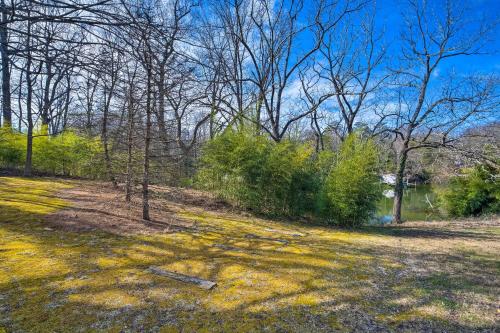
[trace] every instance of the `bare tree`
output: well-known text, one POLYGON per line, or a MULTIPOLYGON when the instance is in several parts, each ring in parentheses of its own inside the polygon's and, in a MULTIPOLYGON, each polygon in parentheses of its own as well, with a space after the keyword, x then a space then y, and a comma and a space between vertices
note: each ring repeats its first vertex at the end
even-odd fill
POLYGON ((437 73, 439 66, 444 62, 454 57, 478 55, 491 28, 470 21, 465 10, 459 4, 448 1, 443 4, 434 4, 418 0, 409 1, 410 9, 406 17, 406 28, 401 35, 403 43, 401 51, 400 67, 393 70, 397 77, 396 101, 390 113, 397 115, 393 119, 395 139, 394 145, 397 153, 395 196, 393 210, 393 219, 397 224, 402 222, 401 211, 406 164, 409 153, 413 150, 425 147, 450 146, 455 139, 454 135, 473 121, 498 108, 498 100, 495 95, 497 79, 493 77, 469 78, 457 77, 452 74, 437 73))
POLYGON ((26 108, 27 112, 26 116, 27 122, 27 136, 26 157, 24 171, 24 176, 29 177, 32 175, 32 163, 33 141, 33 119, 32 110, 33 88, 32 56, 31 45, 32 47, 32 35, 31 37, 32 24, 29 18, 30 12, 28 12, 28 18, 26 36, 26 63, 25 67, 26 81, 27 92, 26 97, 26 108))
POLYGON ((135 117, 137 110, 137 105, 136 101, 137 99, 135 91, 137 87, 136 83, 137 71, 138 73, 137 63, 134 63, 127 67, 127 85, 126 89, 127 107, 127 171, 125 189, 126 191, 125 198, 127 202, 131 202, 133 179, 133 157, 134 139, 135 117))
POLYGON ((203 108, 201 101, 207 97, 203 88, 197 82, 197 78, 189 74, 189 72, 181 70, 177 79, 175 85, 171 86, 167 98, 170 108, 173 112, 173 116, 175 124, 175 134, 176 142, 185 157, 193 147, 197 140, 198 133, 202 125, 212 117, 212 110, 207 108, 203 108), (190 132, 192 135, 185 135, 190 132), (206 112, 199 111, 205 109, 206 112))
POLYGON ((108 35, 107 41, 103 47, 99 56, 100 70, 102 78, 103 92, 103 101, 102 106, 103 114, 102 118, 101 135, 103 145, 106 168, 108 178, 112 183, 115 188, 117 188, 117 181, 112 169, 112 164, 110 151, 109 134, 108 128, 110 119, 110 113, 111 103, 114 96, 119 77, 119 70, 123 64, 120 50, 115 47, 116 41, 111 40, 108 35))
POLYGON ((155 113, 158 125, 160 137, 165 147, 166 152, 169 148, 169 140, 167 134, 167 127, 165 121, 165 101, 169 83, 168 77, 178 71, 177 66, 181 64, 176 60, 181 56, 178 44, 181 43, 187 32, 188 28, 186 23, 184 22, 196 3, 190 1, 174 0, 176 1, 159 2, 154 8, 155 21, 153 27, 151 43, 153 61, 154 81, 158 91, 157 106, 155 113))
POLYGON ((375 32, 375 9, 371 8, 365 14, 361 23, 346 19, 346 23, 331 31, 324 40, 323 45, 320 50, 321 57, 312 68, 326 86, 326 91, 319 99, 318 104, 327 98, 335 100, 334 107, 339 111, 340 119, 334 127, 337 134, 342 140, 349 134, 353 132, 355 124, 363 115, 372 115, 383 101, 380 98, 380 93, 389 75, 383 67, 386 53, 386 48, 382 40, 382 35, 375 32))
POLYGON ((280 141, 286 133, 290 125, 312 113, 312 109, 298 113, 289 112, 285 115, 284 110, 286 90, 294 80, 298 80, 298 73, 312 56, 320 50, 326 35, 348 15, 361 9, 364 3, 355 1, 333 2, 320 0, 312 3, 312 13, 305 24, 301 24, 300 20, 306 13, 304 9, 304 1, 253 1, 246 7, 234 6, 238 41, 248 54, 250 66, 249 74, 245 79, 253 83, 258 89, 256 108, 259 114, 261 106, 265 112, 265 117, 259 120, 262 128, 276 141, 280 141), (253 33, 247 33, 245 27, 245 20, 251 20, 253 33), (310 43, 300 45, 299 41, 307 37, 310 43))

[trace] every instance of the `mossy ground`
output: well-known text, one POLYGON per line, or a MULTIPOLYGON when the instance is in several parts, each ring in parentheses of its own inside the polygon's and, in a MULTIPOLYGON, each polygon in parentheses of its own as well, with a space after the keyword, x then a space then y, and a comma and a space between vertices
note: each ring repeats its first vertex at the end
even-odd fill
POLYGON ((226 332, 411 331, 427 330, 442 331, 494 331, 498 325, 500 236, 498 223, 470 227, 443 223, 439 226, 418 225, 401 228, 368 228, 356 231, 341 230, 273 221, 225 213, 207 212, 186 207, 176 212, 179 218, 196 221, 196 228, 171 233, 119 236, 97 230, 73 232, 47 226, 47 215, 71 205, 58 197, 57 192, 71 186, 79 186, 79 182, 43 179, 0 178, 0 332, 195 332, 226 332), (151 265, 216 281, 218 286, 209 292, 192 285, 151 274, 147 269, 151 265))

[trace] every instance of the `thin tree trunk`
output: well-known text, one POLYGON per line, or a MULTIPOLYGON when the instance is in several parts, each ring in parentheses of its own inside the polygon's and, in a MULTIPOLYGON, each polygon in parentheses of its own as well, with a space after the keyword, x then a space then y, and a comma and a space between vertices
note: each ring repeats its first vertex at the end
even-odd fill
MULTIPOLYGON (((42 135, 49 135, 49 124, 51 119, 49 115, 50 103, 50 85, 53 77, 52 70, 52 65, 48 60, 46 63, 46 76, 43 96, 43 100, 41 116, 42 124, 42 135)), ((48 59, 48 51, 46 51, 45 59, 48 59)), ((48 50, 48 45, 47 48, 48 50)))
POLYGON ((217 99, 216 92, 216 87, 214 83, 214 86, 212 90, 211 102, 211 106, 209 122, 209 136, 212 140, 215 136, 215 117, 217 112, 216 97, 217 99))
MULTIPOLYGON (((27 29, 27 36, 26 43, 28 52, 27 53, 26 74, 27 92, 26 103, 27 109, 26 113, 27 121, 27 139, 26 156, 24 172, 24 176, 29 177, 32 175, 32 158, 33 136, 32 104, 33 84, 31 74, 31 66, 32 60, 30 48, 31 44, 31 23, 28 18, 27 29)), ((28 15, 31 13, 28 11, 28 15)))
POLYGON ((133 142, 133 132, 134 122, 133 107, 132 86, 129 89, 129 97, 127 115, 128 126, 127 141, 127 167, 126 190, 126 202, 130 202, 132 193, 132 164, 133 142))
POLYGON ((33 135, 33 125, 31 111, 28 111, 28 116, 27 114, 28 120, 27 141, 26 156, 24 172, 24 176, 29 177, 33 176, 32 175, 32 167, 33 135))
POLYGON ((10 63, 8 47, 8 42, 7 13, 7 9, 5 4, 5 0, 1 0, 0 4, 1 10, 0 38, 0 52, 2 64, 2 110, 3 126, 10 128, 12 123, 11 93, 11 82, 10 63))
POLYGON ((65 100, 63 111, 62 127, 61 130, 64 131, 66 130, 67 124, 69 107, 71 102, 71 74, 68 73, 67 80, 67 86, 65 100))
POLYGON ((106 97, 106 92, 105 95, 105 104, 103 112, 102 135, 103 144, 105 161, 106 171, 109 179, 112 183, 114 188, 117 188, 117 182, 112 170, 111 158, 110 158, 108 138, 108 132, 107 128, 109 108, 109 103, 111 99, 112 90, 108 92, 110 96, 106 97))
POLYGON ((22 104, 23 96, 23 92, 22 85, 24 73, 25 72, 21 71, 19 80, 18 93, 18 132, 22 132, 23 112, 22 104))
POLYGON ((98 85, 98 80, 96 80, 94 85, 92 87, 92 84, 90 76, 87 78, 86 85, 86 122, 85 126, 87 134, 90 136, 92 135, 92 115, 93 111, 94 95, 98 85))
POLYGON ((257 100, 256 106, 256 110, 255 125, 256 135, 260 135, 262 131, 261 122, 261 115, 263 100, 261 93, 259 93, 259 96, 257 100))
POLYGON ((405 171, 408 152, 404 147, 398 154, 398 159, 396 176, 395 187, 395 193, 393 207, 393 222, 398 223, 403 223, 401 214, 403 197, 404 191, 404 171, 405 171))
POLYGON ((149 162, 150 154, 151 128, 151 88, 152 82, 151 75, 152 77, 151 69, 151 65, 149 62, 147 72, 147 86, 146 109, 146 119, 145 140, 144 153, 143 176, 143 219, 146 220, 150 220, 149 207, 149 162))
POLYGON ((168 156, 169 152, 169 145, 167 133, 167 128, 165 122, 165 68, 160 69, 158 82, 157 87, 158 85, 158 109, 156 113, 158 125, 159 134, 166 153, 168 156))
POLYGON ((316 152, 323 151, 324 151, 324 144, 323 135, 320 128, 317 117, 317 111, 314 111, 312 117, 313 115, 312 123, 313 121, 314 130, 316 137, 316 152))
POLYGON ((215 136, 215 130, 214 125, 215 127, 215 109, 214 102, 212 102, 211 110, 210 114, 209 125, 209 135, 210 139, 213 139, 215 136))

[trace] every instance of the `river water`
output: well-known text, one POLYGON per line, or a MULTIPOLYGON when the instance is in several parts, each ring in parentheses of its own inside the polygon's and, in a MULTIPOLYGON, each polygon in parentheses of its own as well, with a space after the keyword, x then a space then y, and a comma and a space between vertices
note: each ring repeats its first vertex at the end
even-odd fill
MULTIPOLYGON (((424 185, 410 186, 406 188, 403 196, 402 215, 403 220, 410 221, 422 221, 439 220, 445 217, 442 211, 437 208, 437 195, 433 191, 431 185, 425 184, 424 185)), ((384 196, 378 203, 377 214, 376 214, 378 222, 387 223, 392 219, 393 198, 388 198, 384 196)), ((381 184, 381 191, 390 191, 390 187, 381 184)))

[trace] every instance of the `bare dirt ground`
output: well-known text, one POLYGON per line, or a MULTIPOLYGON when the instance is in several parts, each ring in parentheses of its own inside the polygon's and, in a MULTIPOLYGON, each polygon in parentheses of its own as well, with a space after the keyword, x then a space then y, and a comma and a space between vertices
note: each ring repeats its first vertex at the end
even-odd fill
POLYGON ((177 217, 172 213, 179 210, 180 204, 170 200, 160 199, 157 194, 150 202, 151 216, 151 221, 142 220, 142 204, 139 197, 135 196, 130 203, 125 202, 123 191, 119 189, 113 189, 111 186, 96 182, 82 184, 77 187, 62 190, 58 193, 59 197, 71 203, 69 207, 45 217, 49 224, 67 231, 89 231, 100 230, 118 235, 165 233, 172 232, 181 228, 188 228, 193 227, 194 222, 177 217))
POLYGON ((136 192, 129 204, 125 200, 123 185, 115 188, 106 183, 86 181, 88 182, 78 182, 78 186, 58 191, 57 196, 71 203, 70 206, 46 217, 46 222, 67 231, 83 231, 102 230, 113 234, 124 235, 162 233, 173 232, 180 229, 193 227, 195 222, 178 217, 175 213, 187 208, 193 208, 200 211, 216 211, 223 212, 236 211, 231 206, 204 192, 188 189, 150 185, 151 196, 150 203, 151 221, 142 220, 142 205, 140 187, 135 188, 136 192))

